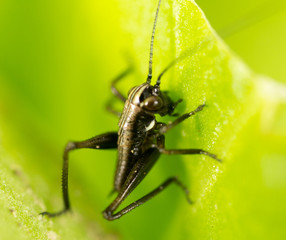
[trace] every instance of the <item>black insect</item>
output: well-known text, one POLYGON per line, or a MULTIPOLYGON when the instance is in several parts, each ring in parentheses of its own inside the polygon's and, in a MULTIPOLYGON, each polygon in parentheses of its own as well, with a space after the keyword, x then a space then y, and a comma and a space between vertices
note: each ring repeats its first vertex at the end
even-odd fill
POLYGON ((108 149, 117 148, 118 152, 118 159, 114 182, 114 191, 118 194, 114 201, 103 211, 103 216, 108 220, 112 220, 117 219, 154 197, 172 183, 177 184, 185 193, 189 202, 191 202, 188 196, 188 189, 175 177, 169 178, 154 190, 115 214, 115 212, 119 206, 124 200, 138 185, 145 177, 159 158, 160 154, 201 154, 206 155, 220 161, 215 155, 201 149, 182 149, 178 150, 170 149, 165 149, 165 139, 164 134, 183 121, 203 109, 206 104, 202 104, 193 111, 182 115, 173 122, 169 124, 156 121, 156 113, 162 116, 169 115, 174 115, 173 111, 181 100, 174 102, 170 99, 166 92, 160 91, 160 80, 162 76, 172 64, 167 67, 159 76, 155 85, 151 86, 152 72, 153 45, 156 25, 161 0, 159 0, 154 23, 153 28, 150 47, 149 72, 146 82, 138 86, 134 87, 129 91, 127 99, 121 94, 115 86, 117 82, 128 74, 130 70, 126 71, 117 77, 112 83, 112 92, 117 97, 125 104, 122 114, 116 112, 109 107, 108 108, 111 112, 120 115, 119 127, 119 131, 106 133, 81 142, 69 142, 65 149, 63 159, 62 185, 63 193, 64 209, 55 213, 43 212, 42 215, 47 215, 50 217, 58 216, 70 210, 70 205, 68 193, 68 155, 71 150, 83 148, 102 149, 108 149))

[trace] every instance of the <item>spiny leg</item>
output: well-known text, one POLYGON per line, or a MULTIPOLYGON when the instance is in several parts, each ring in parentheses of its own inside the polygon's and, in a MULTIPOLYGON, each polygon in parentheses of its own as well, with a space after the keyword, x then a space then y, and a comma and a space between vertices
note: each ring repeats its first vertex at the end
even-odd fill
POLYGON ((160 127, 159 130, 159 134, 162 135, 164 134, 177 125, 183 121, 194 115, 198 112, 202 110, 205 106, 205 104, 201 104, 203 105, 198 106, 194 111, 184 114, 178 118, 173 122, 169 124, 165 125, 162 125, 161 129, 160 127))
POLYGON ((165 137, 162 135, 157 138, 157 142, 159 150, 160 153, 169 155, 182 154, 188 154, 192 155, 195 154, 206 155, 214 159, 219 162, 221 162, 223 161, 216 156, 216 155, 204 150, 200 149, 165 149, 165 137))
POLYGON ((168 186, 172 183, 177 184, 185 193, 189 202, 191 203, 191 201, 188 197, 189 192, 187 188, 175 177, 169 178, 162 184, 154 190, 138 200, 132 203, 123 209, 116 213, 114 213, 119 206, 125 199, 138 185, 142 181, 153 166, 157 160, 160 154, 157 148, 150 148, 145 152, 135 165, 129 174, 123 186, 115 200, 107 207, 103 213, 103 216, 108 220, 113 220, 117 219, 121 217, 135 208, 150 200, 150 199, 154 197, 161 192, 168 186))
POLYGON ((161 192, 166 188, 172 183, 174 183, 178 185, 185 193, 187 200, 191 205, 192 203, 192 202, 189 197, 189 190, 183 185, 181 181, 179 181, 177 177, 170 177, 168 179, 155 189, 141 198, 134 202, 129 205, 115 214, 113 214, 106 209, 103 213, 103 214, 106 219, 111 221, 117 219, 121 217, 127 213, 131 211, 137 207, 145 203, 150 200, 161 192))
POLYGON ((68 192, 68 166, 69 162, 68 157, 69 152, 72 150, 83 148, 100 149, 106 149, 117 148, 117 144, 118 134, 115 132, 109 132, 111 133, 107 133, 97 136, 96 136, 87 140, 78 142, 70 142, 66 145, 63 156, 62 182, 62 186, 63 196, 64 206, 63 210, 54 213, 46 212, 42 212, 41 215, 46 215, 50 217, 54 217, 59 216, 66 212, 70 210, 70 204, 68 192))

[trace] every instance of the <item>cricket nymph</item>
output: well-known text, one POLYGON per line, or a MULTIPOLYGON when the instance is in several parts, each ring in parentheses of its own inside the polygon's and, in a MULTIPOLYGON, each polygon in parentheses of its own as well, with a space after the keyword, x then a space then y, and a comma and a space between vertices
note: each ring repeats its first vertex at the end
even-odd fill
POLYGON ((168 124, 156 121, 155 115, 166 116, 164 115, 178 116, 172 113, 176 107, 182 100, 173 102, 166 92, 160 90, 161 78, 165 72, 177 62, 177 60, 172 62, 161 72, 155 84, 151 86, 152 70, 153 44, 157 19, 161 0, 159 0, 152 32, 150 48, 149 63, 149 70, 146 82, 130 89, 127 100, 124 95, 116 88, 115 83, 122 79, 131 72, 129 68, 113 80, 111 89, 114 95, 125 104, 122 113, 117 112, 108 105, 107 109, 116 116, 120 116, 118 132, 109 132, 96 136, 84 141, 76 141, 68 143, 65 149, 63 157, 62 184, 64 207, 62 210, 54 213, 46 212, 40 214, 52 217, 59 216, 71 209, 68 192, 68 177, 69 155, 70 151, 83 148, 100 149, 118 149, 118 156, 113 189, 118 194, 111 203, 103 212, 103 217, 110 221, 117 219, 153 198, 173 183, 180 187, 184 192, 187 198, 188 202, 191 202, 188 195, 190 191, 175 177, 170 177, 152 191, 126 207, 116 212, 119 206, 147 175, 159 158, 161 154, 175 155, 176 154, 195 154, 206 155, 218 161, 222 161, 213 154, 201 149, 165 149, 165 134, 174 127, 203 109, 205 104, 200 105, 193 111, 183 114, 174 121, 168 124))
POLYGON ((161 93, 158 86, 152 86, 147 83, 145 83, 133 88, 129 91, 128 98, 125 102, 124 109, 119 121, 118 142, 118 161, 115 175, 114 188, 117 192, 120 190, 126 176, 130 171, 132 167, 144 150, 151 147, 154 142, 145 140, 149 139, 148 135, 152 136, 157 124, 154 113, 163 116, 167 114, 171 115, 175 107, 175 105, 165 93, 161 93))

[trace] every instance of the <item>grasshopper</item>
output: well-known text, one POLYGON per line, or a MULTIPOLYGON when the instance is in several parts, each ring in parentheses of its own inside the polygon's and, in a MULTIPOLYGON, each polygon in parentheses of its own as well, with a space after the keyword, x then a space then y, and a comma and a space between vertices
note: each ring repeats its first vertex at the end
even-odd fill
POLYGON ((64 209, 55 213, 45 212, 40 214, 55 217, 67 212, 71 209, 68 192, 68 175, 69 153, 73 150, 84 148, 99 149, 117 149, 118 153, 118 159, 114 182, 114 191, 117 192, 117 196, 113 202, 103 211, 103 216, 108 220, 113 220, 117 219, 146 202, 161 192, 172 183, 178 185, 185 193, 188 201, 191 203, 188 190, 177 177, 170 177, 155 189, 146 195, 119 211, 115 212, 120 205, 145 177, 155 164, 161 154, 166 154, 170 155, 179 154, 199 154, 206 155, 220 162, 216 155, 201 149, 165 149, 165 138, 164 134, 177 125, 203 109, 205 104, 200 105, 193 111, 184 114, 177 118, 174 122, 167 124, 156 121, 156 114, 163 116, 169 115, 174 116, 173 112, 176 107, 182 100, 172 101, 166 92, 160 90, 161 77, 172 64, 167 67, 159 76, 155 84, 151 86, 152 72, 153 46, 156 26, 161 0, 159 0, 157 8, 151 37, 149 63, 149 70, 146 82, 138 86, 131 88, 126 99, 122 93, 116 88, 116 83, 130 73, 130 69, 128 69, 113 80, 111 87, 113 94, 124 103, 124 108, 121 114, 108 107, 109 111, 120 116, 118 132, 110 132, 96 136, 87 140, 70 142, 65 147, 63 158, 62 183, 64 209))

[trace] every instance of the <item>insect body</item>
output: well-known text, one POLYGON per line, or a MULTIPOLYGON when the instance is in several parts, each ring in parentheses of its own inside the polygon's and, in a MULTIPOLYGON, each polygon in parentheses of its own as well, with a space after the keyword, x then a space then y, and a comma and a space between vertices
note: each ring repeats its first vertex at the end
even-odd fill
MULTIPOLYGON (((71 209, 68 194, 68 155, 71 150, 83 148, 104 149, 113 148, 117 148, 118 152, 118 159, 114 182, 114 190, 118 194, 114 201, 104 210, 103 215, 107 220, 113 220, 118 218, 154 197, 172 183, 176 184, 184 190, 189 201, 187 188, 175 177, 169 178, 154 190, 128 206, 116 213, 115 212, 119 206, 124 200, 138 185, 144 178, 156 162, 161 154, 202 154, 210 156, 216 160, 221 161, 214 155, 201 149, 166 149, 164 134, 178 124, 198 112, 202 110, 205 105, 201 105, 196 109, 177 118, 174 122, 167 124, 156 121, 156 113, 162 116, 169 115, 174 115, 173 112, 180 100, 173 102, 166 92, 160 90, 160 80, 163 74, 168 68, 161 73, 155 85, 151 85, 152 73, 152 67, 153 45, 156 25, 160 4, 159 0, 154 23, 151 41, 149 65, 149 72, 146 83, 140 85, 133 88, 129 91, 127 100, 115 87, 115 83, 127 75, 130 71, 126 71, 113 81, 112 86, 112 91, 118 98, 124 102, 124 109, 120 117, 119 126, 119 131, 107 133, 94 137, 85 141, 68 143, 65 149, 63 159, 63 165, 62 182, 64 206, 63 210, 55 213, 43 212, 42 215, 47 215, 51 217, 60 215, 71 209)), ((117 113, 109 107, 108 108, 113 113, 117 113)))

